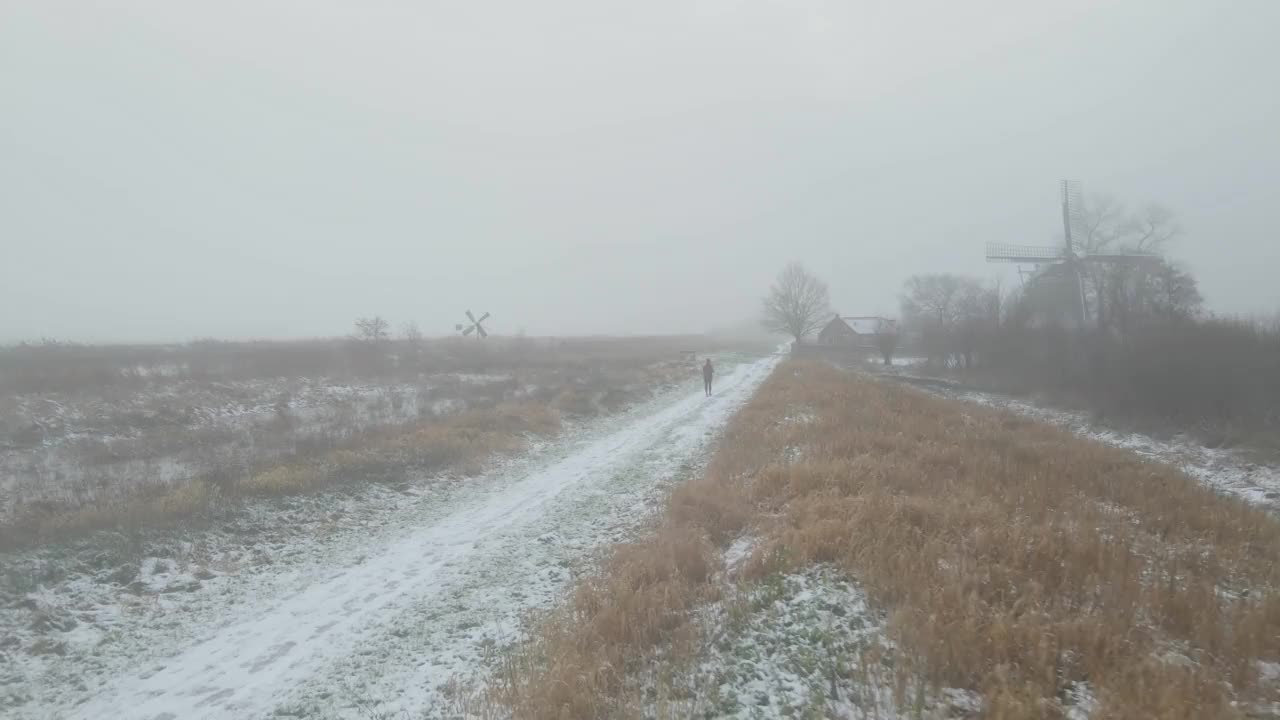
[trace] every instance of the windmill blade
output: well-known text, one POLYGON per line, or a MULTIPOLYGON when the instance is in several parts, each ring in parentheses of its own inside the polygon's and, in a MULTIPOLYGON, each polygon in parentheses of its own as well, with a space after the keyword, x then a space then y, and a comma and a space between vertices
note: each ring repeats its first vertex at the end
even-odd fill
POLYGON ((470 310, 468 309, 465 313, 468 318, 472 323, 476 323, 476 319, 470 310))
POLYGON ((490 313, 486 312, 485 312, 482 317, 478 320, 475 322, 480 323, 486 320, 490 317, 490 313))
POLYGON ((1058 247, 1018 245, 1003 243, 987 243, 986 255, 987 261, 992 261, 1024 263, 1036 263, 1053 262, 1063 259, 1063 249, 1058 247))
POLYGON ((488 334, 485 329, 481 325, 477 324, 476 328, 479 334, 479 337, 483 338, 487 338, 488 334))
POLYGON ((1081 254, 1086 238, 1082 187, 1080 181, 1070 180, 1062 180, 1061 185, 1064 234, 1067 252, 1074 255, 1081 254))
POLYGON ((465 328, 462 332, 462 336, 467 336, 476 330, 476 326, 472 325, 474 326, 469 326, 465 328))

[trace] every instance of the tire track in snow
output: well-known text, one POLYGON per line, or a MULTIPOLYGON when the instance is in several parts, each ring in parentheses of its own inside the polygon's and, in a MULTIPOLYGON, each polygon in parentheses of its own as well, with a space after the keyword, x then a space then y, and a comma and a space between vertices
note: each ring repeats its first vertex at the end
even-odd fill
POLYGON ((703 398, 701 389, 461 508, 437 522, 392 542, 361 563, 317 580, 301 591, 246 612, 247 617, 158 665, 118 679, 105 691, 75 709, 69 717, 161 720, 265 717, 279 705, 309 698, 326 700, 345 680, 398 696, 373 698, 401 709, 425 710, 437 700, 432 686, 469 665, 465 658, 474 635, 411 634, 379 660, 369 641, 395 644, 406 617, 432 620, 431 610, 467 613, 467 601, 484 606, 484 598, 501 598, 489 607, 500 617, 487 619, 510 630, 520 611, 546 601, 531 593, 545 569, 521 557, 537 547, 549 524, 581 539, 579 554, 588 552, 606 513, 581 512, 603 497, 611 499, 615 516, 619 504, 642 499, 706 446, 707 440, 752 393, 778 361, 774 356, 741 366, 721 380, 715 397, 703 398), (368 675, 386 667, 388 658, 412 663, 413 670, 390 683, 391 676, 368 675))

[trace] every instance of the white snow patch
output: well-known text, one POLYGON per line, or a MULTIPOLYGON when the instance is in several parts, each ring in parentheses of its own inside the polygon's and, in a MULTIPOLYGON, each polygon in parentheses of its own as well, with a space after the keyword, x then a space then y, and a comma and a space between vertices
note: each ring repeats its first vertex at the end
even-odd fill
MULTIPOLYGON (((910 367, 921 366, 927 363, 928 358, 920 356, 892 356, 890 364, 891 367, 910 367)), ((878 355, 871 355, 866 358, 867 363, 883 367, 883 357, 878 355)))
POLYGON ((789 414, 783 417, 779 424, 784 426, 805 425, 811 424, 817 420, 817 416, 811 409, 805 408, 798 408, 792 410, 789 414))
MULTIPOLYGON (((801 572, 773 578, 747 588, 743 594, 707 607, 701 612, 713 638, 689 681, 694 699, 683 717, 764 718, 817 717, 851 719, 914 717, 914 708, 900 708, 895 699, 895 674, 889 660, 894 647, 887 637, 885 615, 871 609, 863 590, 832 568, 818 565, 801 572)), ((925 718, 969 717, 981 710, 981 697, 967 690, 945 689, 936 696, 923 698, 925 718)))
POLYGON ((446 376, 464 384, 481 385, 505 382, 512 380, 513 376, 506 374, 464 373, 453 373, 446 376))
POLYGON ((1098 702, 1091 686, 1086 682, 1074 682, 1069 685, 1066 691, 1065 715, 1067 720, 1087 720, 1097 710, 1098 702))
POLYGON ((758 538, 750 535, 746 535, 736 539, 724 553, 723 559, 726 569, 733 571, 738 569, 741 565, 751 554, 758 543, 758 538))

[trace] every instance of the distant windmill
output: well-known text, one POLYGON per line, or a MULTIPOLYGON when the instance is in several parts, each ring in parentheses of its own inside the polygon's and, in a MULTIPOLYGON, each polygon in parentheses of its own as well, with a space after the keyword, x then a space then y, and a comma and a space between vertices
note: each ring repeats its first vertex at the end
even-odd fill
POLYGON ((469 321, 467 325, 461 324, 457 324, 455 329, 460 330, 463 336, 467 336, 474 332, 477 333, 477 338, 487 338, 488 334, 482 324, 491 315, 487 312, 478 319, 474 316, 470 310, 466 310, 466 315, 469 321))
POLYGON ((1084 291, 1084 263, 1101 263, 1116 264, 1149 261, 1159 257, 1149 252, 1088 253, 1084 243, 1086 238, 1081 187, 1079 181, 1063 180, 1061 184, 1061 195, 1064 242, 1062 247, 1017 245, 1001 243, 987 243, 986 254, 987 262, 1010 262, 1019 264, 1019 272, 1025 283, 1028 274, 1023 271, 1022 265, 1028 264, 1035 267, 1029 274, 1031 283, 1047 283, 1055 280, 1061 283, 1064 291, 1057 296, 1069 303, 1068 312, 1077 327, 1083 327, 1087 321, 1088 311, 1084 291))

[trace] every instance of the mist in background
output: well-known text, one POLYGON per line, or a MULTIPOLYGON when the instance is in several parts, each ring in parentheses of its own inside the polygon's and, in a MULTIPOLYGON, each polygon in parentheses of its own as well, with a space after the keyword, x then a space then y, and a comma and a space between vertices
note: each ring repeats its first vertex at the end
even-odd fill
POLYGON ((1231 2, 690 2, 121 2, 110 8, 83 3, 11 0, 0 7, 0 343, 44 337, 99 342, 334 335, 349 332, 355 317, 376 314, 445 335, 468 309, 492 312, 492 332, 543 334, 694 332, 752 322, 774 273, 797 259, 830 283, 833 307, 845 314, 894 314, 902 281, 914 273, 946 271, 990 277, 1010 269, 984 263, 985 242, 1046 244, 1061 232, 1057 180, 1069 176, 1136 206, 1156 200, 1174 210, 1185 233, 1168 251, 1198 275, 1209 309, 1228 314, 1280 310, 1280 246, 1275 217, 1280 200, 1279 2, 1231 2))

